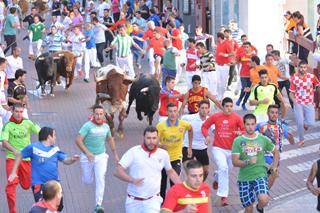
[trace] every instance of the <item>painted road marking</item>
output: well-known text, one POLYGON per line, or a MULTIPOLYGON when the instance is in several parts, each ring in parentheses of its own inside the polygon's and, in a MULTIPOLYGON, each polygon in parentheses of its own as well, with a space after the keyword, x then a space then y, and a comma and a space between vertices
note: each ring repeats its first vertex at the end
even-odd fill
POLYGON ((296 149, 287 151, 281 153, 281 160, 286 160, 292 158, 298 157, 304 155, 313 153, 318 152, 319 152, 319 145, 317 144, 315 145, 314 145, 306 147, 296 149))
POLYGON ((301 163, 297 164, 288 166, 287 167, 291 172, 296 173, 302 172, 305 171, 310 170, 314 162, 316 162, 316 160, 310 160, 312 161, 308 161, 301 163))
MULTIPOLYGON (((288 126, 289 131, 294 132, 298 131, 297 130, 297 126, 295 125, 291 126, 288 126)), ((315 122, 314 126, 313 126, 309 129, 317 128, 315 127, 320 127, 320 122, 315 122)))
POLYGON ((305 190, 308 188, 304 187, 299 189, 298 189, 288 193, 283 194, 279 196, 272 198, 272 200, 278 200, 289 196, 305 190))
MULTIPOLYGON (((308 133, 304 135, 305 141, 306 142, 310 140, 315 140, 320 138, 320 132, 315 132, 313 133, 308 133)), ((286 139, 284 139, 283 144, 284 145, 288 145, 290 144, 288 140, 286 139)), ((295 142, 298 142, 299 140, 299 138, 298 137, 294 137, 295 142)))

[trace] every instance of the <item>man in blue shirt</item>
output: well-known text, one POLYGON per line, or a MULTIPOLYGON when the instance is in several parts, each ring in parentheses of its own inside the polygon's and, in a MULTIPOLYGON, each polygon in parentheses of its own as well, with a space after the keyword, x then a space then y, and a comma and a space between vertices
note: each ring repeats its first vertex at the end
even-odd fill
MULTIPOLYGON (((33 143, 24 148, 21 152, 17 154, 14 166, 12 171, 8 178, 9 183, 17 177, 16 173, 19 165, 22 159, 27 158, 31 158, 32 178, 32 189, 34 196, 35 201, 38 202, 42 196, 42 190, 43 184, 50 180, 54 180, 59 181, 58 172, 58 161, 60 161, 67 165, 69 165, 79 160, 80 156, 78 155, 74 155, 71 157, 67 157, 66 154, 60 151, 59 147, 55 145, 56 139, 56 134, 55 130, 49 127, 43 127, 39 133, 39 142, 33 143)), ((63 207, 62 199, 58 210, 61 211, 63 207)))

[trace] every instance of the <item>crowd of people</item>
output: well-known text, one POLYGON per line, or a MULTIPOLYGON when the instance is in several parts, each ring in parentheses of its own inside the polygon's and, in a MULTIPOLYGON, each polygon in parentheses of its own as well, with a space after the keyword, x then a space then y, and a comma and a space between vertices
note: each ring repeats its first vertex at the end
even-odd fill
MULTIPOLYGON (((215 178, 212 185, 223 206, 228 205, 230 171, 234 167, 240 167, 238 178, 239 197, 246 213, 256 210, 261 213, 270 200, 269 191, 278 176, 279 162, 285 137, 292 144, 296 143, 285 121, 288 104, 292 108, 297 124, 298 145, 304 146, 304 134, 315 122, 314 88, 320 85, 318 78, 309 71, 308 59, 309 51, 303 44, 290 41, 287 48, 293 57, 282 57, 279 50, 275 50, 272 44, 266 44, 266 57, 258 58, 258 51, 233 19, 228 27, 223 26, 215 36, 204 33, 201 26, 196 26, 194 37, 184 32, 184 24, 171 0, 167 0, 162 11, 149 0, 64 1, 54 0, 48 2, 49 10, 41 13, 37 7, 31 7, 31 14, 24 17, 16 0, 0 2, 0 24, 6 45, 1 48, 0 55, 1 141, 6 153, 6 172, 8 180, 6 190, 9 213, 16 213, 16 189, 18 184, 26 190, 32 187, 35 203, 30 212, 63 211, 62 191, 58 176, 58 160, 67 165, 80 161, 83 181, 86 185, 95 182, 95 203, 94 212, 105 212, 102 207, 109 156, 106 152, 105 140, 109 145, 117 164, 114 176, 128 184, 125 208, 127 213, 154 212, 212 212, 211 198, 214 191, 205 181, 210 174, 215 178), (111 63, 121 67, 133 81, 141 73, 152 74, 161 84, 160 97, 159 120, 156 126, 148 126, 144 131, 142 144, 131 148, 120 158, 117 152, 115 142, 105 118, 103 106, 94 105, 91 118, 80 128, 75 143, 82 154, 69 156, 56 146, 56 131, 49 127, 40 127, 28 118, 28 101, 25 83, 27 74, 24 69, 17 37, 19 31, 25 32, 24 21, 28 24, 25 40, 29 40, 28 58, 33 61, 46 51, 50 54, 63 50, 71 50, 77 57, 75 78, 82 78, 86 82, 90 82, 90 71, 111 63), (224 95, 227 90, 233 90, 231 86, 234 81, 242 88, 236 101, 224 95), (182 75, 186 76, 188 91, 184 94, 174 89, 182 75), (209 160, 208 147, 210 147, 215 169, 214 175, 209 173, 209 160), (234 111, 236 105, 246 113, 243 118, 234 111), (38 142, 30 143, 31 132, 39 136, 38 142), (147 54, 148 68, 142 71, 142 61, 147 54), (288 103, 281 93, 284 87, 287 93, 288 103), (249 104, 254 107, 253 113, 247 113, 249 104), (171 181, 168 191, 168 177, 171 181), (11 55, 6 55, 11 48, 11 55)), ((312 40, 311 32, 300 12, 286 11, 285 16, 286 20, 285 31, 312 40)), ((308 180, 308 187, 316 196, 320 193, 311 185, 318 171, 315 164, 308 180)), ((238 95, 238 90, 231 91, 238 95)))

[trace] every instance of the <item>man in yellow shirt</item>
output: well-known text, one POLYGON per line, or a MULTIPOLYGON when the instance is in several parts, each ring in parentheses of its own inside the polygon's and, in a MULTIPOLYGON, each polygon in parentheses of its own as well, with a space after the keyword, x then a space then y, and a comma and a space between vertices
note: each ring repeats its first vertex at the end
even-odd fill
MULTIPOLYGON (((183 142, 183 138, 186 130, 188 133, 189 144, 188 151, 188 157, 192 157, 192 145, 193 131, 191 125, 187 122, 182 120, 178 120, 178 107, 172 103, 168 103, 167 107, 168 119, 161 122, 156 125, 158 130, 160 139, 160 143, 159 147, 165 149, 168 153, 170 158, 170 162, 173 168, 179 176, 181 171, 182 150, 183 142)), ((163 170, 162 173, 161 187, 160 194, 163 199, 165 199, 167 184, 167 176, 165 170, 163 170)), ((171 186, 174 184, 170 181, 171 186)))

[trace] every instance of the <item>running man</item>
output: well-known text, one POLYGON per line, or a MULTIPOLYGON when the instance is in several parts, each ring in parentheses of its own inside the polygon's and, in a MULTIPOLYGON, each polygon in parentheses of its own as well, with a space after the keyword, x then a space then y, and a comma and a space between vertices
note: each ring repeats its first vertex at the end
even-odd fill
MULTIPOLYGON (((8 178, 12 171, 17 154, 23 149, 30 144, 30 139, 31 133, 38 134, 40 130, 40 127, 29 120, 23 117, 24 110, 24 106, 19 103, 13 104, 13 113, 8 123, 6 123, 2 130, 1 139, 3 142, 3 146, 6 150, 6 173, 8 178)), ((6 192, 9 211, 11 213, 17 213, 16 204, 16 188, 19 183, 24 190, 29 190, 31 183, 31 167, 30 158, 24 158, 21 162, 17 169, 17 177, 12 181, 8 181, 6 187, 6 192)))
POLYGON ((126 213, 159 213, 162 201, 160 194, 161 173, 164 168, 167 175, 176 185, 181 182, 179 177, 171 165, 168 153, 164 149, 159 149, 158 144, 159 140, 158 131, 155 127, 149 126, 144 131, 144 140, 142 145, 138 145, 131 148, 123 155, 118 165, 114 175, 122 181, 128 182, 126 205, 126 213), (125 171, 128 170, 128 173, 125 171))
MULTIPOLYGON (((193 133, 192 126, 188 122, 178 119, 178 107, 172 103, 168 103, 167 107, 168 119, 161 122, 156 125, 158 130, 160 139, 160 143, 159 147, 167 150, 170 157, 170 161, 171 165, 178 175, 180 175, 181 169, 182 150, 183 140, 184 135, 187 130, 188 132, 189 145, 188 150, 188 157, 192 157, 192 145, 193 133)), ((166 170, 162 170, 162 174, 161 187, 160 194, 163 199, 165 199, 167 186, 167 175, 165 171, 166 170)), ((170 182, 172 186, 174 182, 170 182)))
POLYGON ((203 165, 203 170, 204 174, 203 175, 204 181, 205 181, 209 173, 209 157, 207 151, 207 143, 205 143, 205 139, 202 133, 201 129, 202 125, 209 117, 208 115, 210 111, 210 104, 209 100, 201 100, 198 105, 199 105, 199 112, 195 114, 189 114, 183 115, 181 119, 186 121, 190 123, 192 127, 193 131, 192 153, 192 157, 190 159, 188 156, 188 149, 189 143, 187 135, 187 133, 185 134, 183 148, 182 152, 183 154, 182 162, 185 164, 187 162, 195 158, 203 165))
POLYGON ((86 122, 81 128, 78 135, 76 139, 76 143, 82 152, 80 157, 80 161, 82 169, 82 181, 86 184, 92 184, 94 176, 95 177, 96 189, 96 206, 94 210, 96 212, 100 211, 103 209, 101 205, 103 200, 105 185, 105 177, 107 170, 107 165, 109 156, 106 152, 105 141, 107 140, 109 144, 114 156, 116 161, 118 162, 119 158, 115 148, 115 143, 113 138, 109 127, 105 122, 104 118, 105 116, 103 107, 99 105, 95 105, 93 108, 93 115, 91 120, 86 122))
MULTIPOLYGON (((288 128, 286 124, 282 120, 278 119, 279 115, 279 107, 276 105, 269 105, 268 110, 268 121, 266 122, 261 123, 257 124, 256 130, 260 132, 262 134, 270 139, 276 147, 281 154, 282 150, 283 142, 283 137, 284 137, 289 140, 289 144, 294 144, 294 138, 292 134, 288 131, 288 128)), ((271 165, 273 161, 273 157, 272 153, 266 153, 265 158, 265 160, 268 166, 268 187, 270 190, 277 176, 271 175, 269 168, 271 165)))
POLYGON ((220 109, 222 109, 220 102, 216 99, 216 98, 206 87, 202 87, 201 84, 201 77, 198 75, 194 75, 192 78, 192 88, 184 95, 184 99, 179 112, 180 117, 184 112, 184 109, 187 104, 188 108, 189 114, 194 114, 198 112, 199 108, 198 104, 201 100, 205 100, 209 99, 214 102, 216 106, 220 109))
POLYGON ((309 175, 307 181, 306 185, 308 189, 313 195, 317 196, 318 199, 317 204, 317 211, 320 211, 320 168, 320 159, 313 163, 313 164, 309 175), (316 188, 313 184, 315 179, 317 179, 317 186, 316 188))
POLYGON ((210 144, 209 128, 213 125, 215 125, 214 139, 212 143, 213 145, 212 149, 212 153, 214 160, 218 167, 217 171, 217 175, 215 175, 215 179, 213 184, 213 188, 218 190, 217 194, 221 199, 221 204, 224 206, 229 204, 227 199, 229 191, 229 172, 231 171, 232 167, 231 150, 234 139, 244 131, 243 123, 241 117, 233 111, 233 102, 231 98, 227 97, 222 100, 222 104, 223 112, 219 112, 212 115, 206 120, 202 126, 202 131, 203 135, 206 139, 206 144, 210 144))
POLYGON ((301 61, 298 68, 298 72, 291 77, 290 94, 291 98, 294 104, 294 110, 295 118, 297 123, 299 140, 298 145, 304 145, 304 130, 308 130, 310 126, 313 126, 315 122, 314 94, 313 86, 316 86, 319 91, 320 82, 317 77, 313 74, 307 72, 308 67, 308 63, 305 61, 301 61))
MULTIPOLYGON (((75 155, 71 157, 67 157, 64 152, 60 151, 59 147, 55 145, 56 141, 56 134, 55 130, 49 127, 42 127, 39 133, 39 141, 35 143, 30 144, 26 147, 19 153, 17 153, 14 165, 11 173, 8 179, 9 182, 15 181, 13 180, 18 177, 17 172, 19 166, 23 158, 31 158, 32 184, 32 189, 35 201, 36 202, 40 201, 41 198, 43 198, 43 188, 44 184, 48 181, 53 180, 59 181, 58 172, 58 161, 60 161, 67 165, 69 165, 79 160, 79 155, 75 155)), ((63 206, 62 198, 58 210, 62 212, 63 206)))
POLYGON ((268 106, 274 103, 274 99, 277 97, 281 105, 281 116, 283 119, 286 113, 286 109, 282 96, 280 92, 275 84, 269 83, 269 79, 267 70, 264 69, 259 71, 260 83, 254 87, 251 91, 249 98, 249 102, 251 106, 256 106, 254 112, 255 115, 257 119, 258 123, 268 121, 267 110, 268 110, 268 106))
POLYGON ((187 162, 185 170, 186 170, 186 181, 180 184, 175 185, 168 191, 167 196, 162 207, 161 213, 178 212, 196 213, 194 212, 202 213, 208 213, 212 212, 210 187, 204 182, 204 174, 203 167, 200 162, 195 160, 191 160, 187 162))
POLYGON ((246 133, 236 138, 232 146, 232 162, 235 167, 240 167, 238 178, 238 184, 241 203, 245 209, 245 213, 253 213, 253 204, 258 198, 258 203, 256 206, 257 211, 260 213, 264 212, 263 208, 269 203, 269 194, 267 176, 266 164, 264 156, 266 152, 272 152, 274 158, 270 170, 273 175, 278 176, 279 151, 269 138, 266 137, 255 131, 256 129, 256 117, 252 114, 246 114, 243 119, 246 133))

